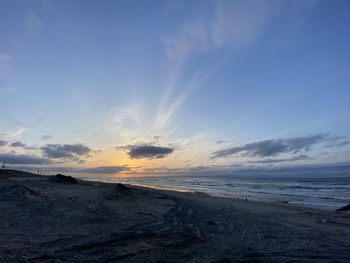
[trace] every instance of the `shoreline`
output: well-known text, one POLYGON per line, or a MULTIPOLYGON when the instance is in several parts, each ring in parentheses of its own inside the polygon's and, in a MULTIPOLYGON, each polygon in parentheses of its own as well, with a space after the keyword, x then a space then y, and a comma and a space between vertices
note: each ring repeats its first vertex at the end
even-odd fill
MULTIPOLYGON (((258 204, 265 204, 269 205, 278 204, 288 206, 295 209, 299 208, 310 209, 317 211, 322 212, 330 213, 331 214, 335 212, 335 210, 329 210, 312 207, 297 205, 290 203, 287 201, 265 201, 261 200, 247 199, 248 200, 241 198, 232 196, 228 196, 214 195, 213 194, 199 191, 190 190, 182 190, 180 189, 176 190, 171 188, 151 186, 139 184, 125 183, 121 182, 123 184, 129 187, 134 188, 138 188, 151 191, 161 191, 169 194, 172 192, 181 194, 182 193, 189 193, 193 194, 206 195, 215 198, 231 199, 236 201, 249 202, 254 202, 258 204)), ((99 183, 115 185, 120 184, 120 182, 107 182, 102 181, 94 180, 79 179, 79 180, 89 182, 95 183, 99 183)))
POLYGON ((68 262, 95 261, 142 262, 280 262, 300 261, 309 262, 350 261, 350 214, 346 212, 337 214, 315 209, 293 206, 289 204, 248 201, 226 197, 217 197, 198 192, 181 192, 115 183, 80 180, 76 182, 72 179, 42 176, 22 176, 16 177, 0 178, 0 208, 2 212, 0 219, 0 257, 6 262, 68 262))
MULTIPOLYGON (((267 194, 264 192, 259 192, 253 191, 246 196, 239 196, 239 191, 235 190, 231 191, 225 190, 220 190, 216 188, 221 185, 213 186, 213 190, 207 189, 195 189, 195 187, 191 188, 188 186, 182 188, 175 186, 158 184, 152 184, 152 181, 143 183, 142 182, 138 183, 137 181, 130 179, 122 180, 126 178, 108 178, 99 180, 98 178, 92 178, 78 177, 79 179, 89 181, 103 182, 108 183, 117 183, 119 182, 131 185, 148 187, 156 189, 173 191, 184 192, 202 192, 210 195, 214 197, 218 197, 231 198, 243 200, 248 199, 249 201, 253 201, 265 203, 286 203, 293 206, 316 209, 329 212, 333 212, 338 209, 350 203, 348 202, 342 202, 341 203, 339 199, 337 205, 330 203, 321 205, 320 204, 321 199, 336 200, 336 198, 329 196, 319 196, 315 197, 302 195, 296 195, 288 193, 274 194, 267 194), (308 199, 315 198, 319 198, 320 200, 314 200, 314 202, 307 202, 304 198, 308 199), (268 196, 259 198, 260 194, 268 196)), ((259 180, 268 180, 271 178, 261 178, 259 180)), ((163 177, 155 177, 158 179, 163 177)), ((241 180, 237 178, 233 179, 241 180)))

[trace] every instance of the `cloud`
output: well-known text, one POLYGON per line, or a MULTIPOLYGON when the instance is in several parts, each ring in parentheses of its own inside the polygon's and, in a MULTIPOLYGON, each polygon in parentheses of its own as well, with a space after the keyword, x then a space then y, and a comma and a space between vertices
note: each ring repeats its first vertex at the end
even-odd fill
POLYGON ((346 136, 333 136, 333 137, 328 139, 328 143, 325 146, 325 148, 329 148, 336 147, 338 148, 343 147, 350 144, 350 140, 347 140, 346 136))
POLYGON ((16 142, 13 142, 9 145, 12 147, 22 148, 32 150, 37 148, 34 147, 29 147, 24 143, 20 141, 14 141, 16 142))
POLYGON ((151 173, 156 174, 163 174, 186 175, 214 175, 216 176, 225 174, 227 175, 234 174, 235 171, 238 171, 242 169, 245 169, 245 164, 232 164, 228 165, 205 165, 189 167, 189 166, 185 167, 175 168, 161 167, 151 168, 147 168, 143 169, 143 172, 147 174, 151 173))
POLYGON ((75 158, 86 155, 91 152, 90 148, 81 144, 47 144, 47 145, 41 148, 41 149, 46 157, 55 159, 66 158, 70 159, 71 158, 75 158))
MULTIPOLYGON (((13 88, 1 88, 0 91, 0 93, 9 94, 19 94, 19 91, 17 89, 13 88)), ((0 71, 1 73, 1 68, 0 71)))
POLYGON ((162 136, 153 136, 153 139, 156 141, 158 141, 164 137, 162 136))
POLYGON ((350 144, 350 141, 342 141, 338 143, 337 142, 336 147, 342 147, 350 144))
POLYGON ((298 137, 286 138, 274 139, 261 141, 250 143, 240 146, 233 147, 217 151, 212 154, 214 158, 223 157, 240 154, 243 156, 262 157, 267 157, 276 156, 282 153, 292 153, 294 154, 303 151, 309 151, 311 147, 317 144, 330 141, 334 142, 338 140, 337 137, 333 137, 323 134, 316 134, 314 135, 310 135, 298 137))
POLYGON ((5 53, 2 53, 0 50, 0 73, 3 72, 4 72, 10 69, 13 63, 13 61, 12 57, 5 53))
POLYGON ((21 127, 19 126, 23 126, 24 124, 15 119, 11 118, 9 125, 18 126, 21 128, 18 128, 17 130, 12 133, 6 135, 7 139, 10 141, 14 141, 19 140, 19 139, 23 133, 24 133, 27 128, 21 127))
POLYGON ((264 1, 240 0, 242 1, 219 1, 215 9, 215 16, 212 22, 212 43, 214 47, 220 47, 226 44, 236 45, 249 44, 255 40, 265 22, 267 15, 267 9, 266 2, 264 1))
POLYGON ((283 32, 272 32, 274 34, 289 34, 285 29, 289 24, 293 24, 296 19, 301 26, 303 19, 298 18, 299 14, 304 14, 303 9, 309 10, 316 4, 291 4, 287 1, 275 1, 237 0, 233 1, 229 0, 219 0, 215 1, 202 1, 194 13, 188 10, 186 5, 182 6, 187 9, 185 13, 191 14, 189 19, 188 19, 173 31, 165 35, 161 38, 167 58, 180 63, 176 63, 177 67, 165 89, 164 94, 155 123, 155 127, 160 129, 166 126, 175 114, 177 110, 187 99, 194 92, 217 70, 225 64, 231 57, 234 53, 250 46, 266 32, 272 33, 271 31, 266 30, 268 25, 273 24, 283 25, 283 30, 276 30, 283 32), (202 61, 197 67, 196 72, 190 80, 187 85, 182 84, 182 89, 176 86, 181 77, 181 72, 186 66, 185 62, 194 55, 203 56, 197 61, 202 61), (171 98, 171 93, 176 96, 171 98), (291 6, 295 6, 292 11, 291 6), (176 91, 176 95, 172 92, 176 91))
POLYGON ((13 154, 0 154, 0 161, 9 164, 15 164, 32 165, 36 165, 49 164, 52 163, 48 159, 32 155, 27 155, 23 154, 19 155, 13 154))
POLYGON ((193 53, 205 53, 215 49, 220 48, 226 45, 237 47, 251 43, 256 39, 264 25, 267 18, 270 14, 268 13, 269 9, 265 1, 252 1, 248 0, 226 1, 213 1, 207 7, 209 12, 204 15, 194 15, 194 19, 190 20, 186 23, 174 34, 163 37, 162 39, 168 59, 184 59, 193 53))
POLYGON ((31 32, 34 32, 39 30, 43 28, 43 22, 37 15, 34 11, 30 11, 25 17, 24 21, 24 25, 27 30, 31 32))
POLYGON ((12 148, 13 147, 17 147, 26 148, 28 147, 23 143, 19 141, 18 141, 11 143, 12 148))
POLYGON ((0 147, 3 146, 7 145, 7 141, 3 140, 0 139, 0 147))
POLYGON ((184 26, 177 35, 164 37, 162 40, 165 47, 167 56, 171 59, 182 59, 187 57, 192 51, 203 52, 209 50, 210 46, 210 40, 208 36, 208 32, 206 27, 202 23, 196 22, 190 22, 184 25, 184 26))
MULTIPOLYGON (((66 174, 72 173, 93 174, 106 174, 106 175, 119 173, 132 171, 130 170, 132 169, 127 166, 129 165, 115 166, 102 166, 98 167, 82 168, 70 166, 66 166, 62 167, 58 166, 47 166, 43 167, 41 164, 37 164, 39 165, 34 167, 32 166, 26 166, 22 165, 20 166, 16 166, 17 169, 27 170, 38 169, 45 169, 46 172, 53 173, 68 173, 66 174)), ((1 159, 0 162, 1 164, 1 159)))
POLYGON ((53 136, 49 134, 47 134, 42 136, 41 135, 41 140, 48 140, 52 138, 53 136))
POLYGON ((272 32, 276 35, 280 34, 283 36, 287 35, 288 39, 293 38, 300 29, 306 19, 312 10, 317 5, 319 1, 313 1, 297 2, 293 1, 241 0, 218 0, 214 1, 200 1, 201 4, 194 13, 185 12, 190 14, 190 18, 179 28, 174 33, 166 35, 162 39, 166 54, 169 59, 184 60, 193 54, 204 54, 224 47, 228 47, 234 49, 245 47, 255 42, 263 33, 267 32, 268 26, 273 23, 283 25, 281 32, 276 31, 272 32))
POLYGON ((264 177, 264 178, 271 177, 291 177, 289 176, 298 177, 313 176, 317 177, 342 176, 349 176, 350 172, 350 163, 335 163, 331 164, 295 165, 286 167, 280 166, 271 166, 265 167, 249 165, 249 166, 240 164, 223 166, 214 165, 210 166, 202 166, 178 168, 169 168, 165 167, 153 168, 147 168, 143 170, 143 173, 148 174, 156 174, 189 175, 218 176, 222 175, 236 177, 255 177, 259 178, 264 177))
POLYGON ((309 160, 310 158, 306 155, 304 154, 303 154, 289 158, 281 159, 276 159, 270 158, 261 160, 249 161, 246 163, 254 163, 258 164, 259 163, 264 164, 268 164, 284 162, 298 161, 303 160, 309 160))
POLYGON ((107 174, 113 174, 128 171, 132 170, 129 167, 125 166, 100 166, 102 167, 97 167, 78 169, 74 170, 75 172, 82 173, 90 173, 107 174))
MULTIPOLYGON (((265 6, 268 2, 262 1, 239 0, 237 1, 210 1, 206 4, 201 4, 200 11, 196 14, 192 14, 190 19, 173 32, 162 37, 162 40, 168 59, 178 61, 180 66, 179 73, 184 65, 183 63, 192 55, 199 55, 208 54, 213 51, 228 47, 232 50, 238 50, 245 46, 254 42, 257 37, 261 34, 264 27, 265 21, 271 14, 270 9, 265 6)), ((159 110, 156 120, 155 127, 160 129, 166 126, 171 118, 192 93, 194 93, 200 86, 204 82, 230 58, 230 54, 223 55, 218 55, 214 60, 214 56, 205 56, 202 62, 188 82, 180 89, 175 86, 176 80, 172 81, 166 89, 164 99, 159 110), (167 103, 167 99, 175 89, 177 96, 167 103)), ((180 77, 176 77, 177 73, 173 79, 180 77)))
POLYGON ((169 147, 165 147, 146 145, 128 145, 126 146, 122 146, 116 147, 116 149, 120 149, 127 150, 127 154, 128 154, 130 158, 135 159, 148 158, 146 159, 162 158, 166 157, 174 151, 174 149, 169 147))
POLYGON ((138 106, 134 105, 130 105, 132 106, 124 107, 118 107, 114 108, 108 113, 107 118, 106 127, 110 130, 119 132, 123 130, 132 130, 136 128, 138 124, 139 120, 139 111, 138 106))

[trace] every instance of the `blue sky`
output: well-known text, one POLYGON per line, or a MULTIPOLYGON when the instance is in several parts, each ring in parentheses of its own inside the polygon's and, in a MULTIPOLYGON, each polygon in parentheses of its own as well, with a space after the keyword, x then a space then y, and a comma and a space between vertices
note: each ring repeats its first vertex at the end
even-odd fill
POLYGON ((0 160, 14 166, 64 167, 76 171, 93 171, 97 168, 106 173, 169 173, 176 171, 232 172, 236 169, 348 163, 350 155, 350 102, 350 31, 349 2, 344 1, 145 1, 0 1, 0 160))

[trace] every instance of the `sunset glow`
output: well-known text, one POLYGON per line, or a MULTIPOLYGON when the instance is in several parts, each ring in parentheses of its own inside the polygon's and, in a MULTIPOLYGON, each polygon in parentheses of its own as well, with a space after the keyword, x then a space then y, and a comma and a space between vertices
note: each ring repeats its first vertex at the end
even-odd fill
POLYGON ((350 129, 349 108, 350 55, 349 20, 346 1, 262 1, 202 1, 104 1, 97 6, 92 1, 82 4, 77 1, 0 1, 0 161, 11 167, 52 171, 69 171, 82 173, 92 171, 110 174, 149 174, 230 173, 244 169, 262 169, 276 167, 334 165, 348 162, 350 157, 349 133, 350 129))

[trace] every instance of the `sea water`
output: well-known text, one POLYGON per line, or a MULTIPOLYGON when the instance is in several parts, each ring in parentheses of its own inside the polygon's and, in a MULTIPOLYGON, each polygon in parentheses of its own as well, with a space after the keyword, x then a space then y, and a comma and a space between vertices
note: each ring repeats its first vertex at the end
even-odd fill
POLYGON ((344 178, 237 178, 230 176, 160 176, 156 177, 112 178, 107 178, 103 181, 127 183, 162 189, 181 191, 203 192, 215 196, 229 197, 268 202, 284 202, 296 205, 327 210, 334 210, 350 203, 350 177, 344 178))

